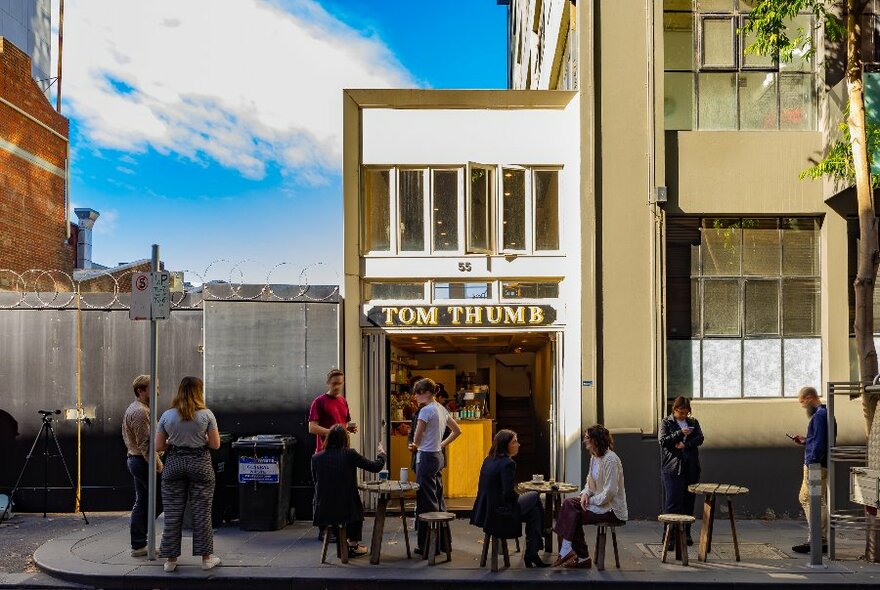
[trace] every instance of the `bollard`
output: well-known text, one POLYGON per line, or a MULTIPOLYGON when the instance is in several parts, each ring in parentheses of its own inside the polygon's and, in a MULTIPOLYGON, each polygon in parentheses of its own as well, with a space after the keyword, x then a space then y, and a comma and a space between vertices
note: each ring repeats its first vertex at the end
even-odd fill
POLYGON ((808 523, 810 532, 810 556, 809 567, 820 568, 825 567, 823 563, 822 548, 822 500, 823 490, 821 484, 821 465, 817 463, 808 464, 808 483, 810 514, 808 523))

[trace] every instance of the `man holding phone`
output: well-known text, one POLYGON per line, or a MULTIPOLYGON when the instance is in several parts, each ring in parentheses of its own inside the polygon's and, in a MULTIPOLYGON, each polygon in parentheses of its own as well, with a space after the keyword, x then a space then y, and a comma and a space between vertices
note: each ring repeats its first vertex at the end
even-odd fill
MULTIPOLYGON (((788 436, 796 443, 804 446, 804 459, 803 480, 799 495, 799 499, 807 519, 808 526, 810 521, 809 512, 810 503, 808 477, 808 465, 817 463, 821 465, 822 508, 821 529, 823 553, 827 551, 828 516, 826 503, 827 473, 828 424, 826 406, 822 404, 818 393, 816 389, 810 386, 801 388, 798 395, 798 401, 809 417, 809 422, 806 437, 798 435, 788 436)), ((810 530, 807 543, 792 546, 792 551, 805 554, 810 552, 810 538, 814 532, 810 530)))
MULTIPOLYGON (((344 372, 338 369, 333 369, 328 372, 326 380, 327 392, 315 398, 311 404, 308 416, 308 432, 316 436, 316 453, 322 451, 326 437, 334 425, 343 425, 349 433, 356 433, 358 429, 356 423, 352 422, 347 401, 342 395, 344 387, 344 372)), ((322 526, 319 531, 319 538, 323 539, 324 530, 322 526)))

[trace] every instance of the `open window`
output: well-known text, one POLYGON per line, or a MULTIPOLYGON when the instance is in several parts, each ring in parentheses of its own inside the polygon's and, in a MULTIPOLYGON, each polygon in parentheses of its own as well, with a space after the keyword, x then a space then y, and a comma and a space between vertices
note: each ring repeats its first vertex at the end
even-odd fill
POLYGON ((527 252, 530 248, 531 235, 530 226, 532 201, 529 197, 529 186, 527 170, 517 166, 505 166, 502 170, 502 197, 500 201, 501 216, 499 226, 502 252, 527 252))
POLYGON ((496 197, 496 166, 473 163, 469 163, 467 169, 467 216, 466 248, 468 253, 474 253, 491 254, 493 249, 492 212, 496 197))

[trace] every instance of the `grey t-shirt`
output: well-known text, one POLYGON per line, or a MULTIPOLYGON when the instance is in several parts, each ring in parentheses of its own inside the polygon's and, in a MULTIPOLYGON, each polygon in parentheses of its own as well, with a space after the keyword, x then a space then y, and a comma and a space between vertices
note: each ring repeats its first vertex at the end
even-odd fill
POLYGON ((208 409, 198 410, 191 421, 184 421, 176 408, 171 408, 163 413, 157 424, 157 432, 165 432, 167 436, 167 443, 174 446, 198 448, 207 446, 206 434, 209 429, 217 430, 217 423, 214 414, 208 409))
POLYGON ((449 416, 448 411, 438 402, 434 401, 421 408, 418 415, 418 420, 425 423, 425 430, 419 447, 419 451, 430 452, 439 452, 441 449, 441 443, 443 439, 443 435, 449 416))

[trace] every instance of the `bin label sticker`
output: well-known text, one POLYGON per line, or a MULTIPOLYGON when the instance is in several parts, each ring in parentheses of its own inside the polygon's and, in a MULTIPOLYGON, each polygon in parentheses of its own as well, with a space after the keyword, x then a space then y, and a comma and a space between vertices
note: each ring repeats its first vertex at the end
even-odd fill
POLYGON ((240 457, 239 462, 239 483, 248 483, 252 482, 267 483, 279 483, 279 466, 277 457, 240 457))

